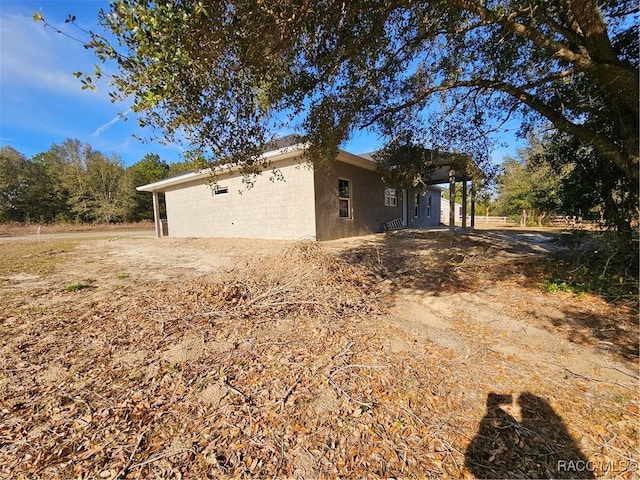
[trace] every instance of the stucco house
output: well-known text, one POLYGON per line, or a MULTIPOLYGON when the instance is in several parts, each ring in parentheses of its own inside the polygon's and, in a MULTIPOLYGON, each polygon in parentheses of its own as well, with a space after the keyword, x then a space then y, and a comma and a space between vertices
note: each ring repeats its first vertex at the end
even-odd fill
POLYGON ((294 144, 276 148, 263 154, 281 175, 281 179, 271 179, 268 170, 256 178, 251 189, 244 183, 242 175, 236 170, 220 169, 216 174, 216 182, 212 183, 210 170, 187 173, 138 187, 137 191, 152 192, 157 236, 184 237, 224 237, 278 239, 305 239, 326 240, 381 232, 389 222, 411 228, 423 228, 440 224, 441 190, 430 187, 425 190, 402 190, 384 184, 376 171, 376 163, 369 157, 340 151, 331 172, 316 167, 304 157, 305 144, 294 144), (166 204, 166 219, 161 219, 159 205, 162 193, 166 204))

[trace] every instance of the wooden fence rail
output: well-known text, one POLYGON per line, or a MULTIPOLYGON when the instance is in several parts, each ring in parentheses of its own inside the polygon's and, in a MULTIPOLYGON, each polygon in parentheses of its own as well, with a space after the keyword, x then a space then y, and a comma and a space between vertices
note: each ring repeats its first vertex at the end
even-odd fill
POLYGON ((504 224, 513 223, 508 220, 508 217, 504 216, 481 216, 475 215, 475 224, 483 224, 483 223, 487 224, 491 223, 500 224, 504 224))

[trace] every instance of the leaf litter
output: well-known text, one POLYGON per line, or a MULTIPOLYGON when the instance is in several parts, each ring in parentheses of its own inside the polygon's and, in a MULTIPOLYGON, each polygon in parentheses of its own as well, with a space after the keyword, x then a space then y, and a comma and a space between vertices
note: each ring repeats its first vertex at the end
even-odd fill
MULTIPOLYGON (((499 477, 540 478, 551 472, 564 479, 556 468, 569 435, 605 477, 633 479, 632 460, 638 458, 638 400, 634 382, 600 383, 552 367, 544 368, 479 344, 456 351, 401 327, 393 316, 396 287, 365 262, 353 263, 314 243, 301 243, 279 252, 265 255, 209 276, 182 276, 171 281, 132 281, 124 288, 87 289, 71 294, 39 285, 27 300, 18 292, 4 291, 0 334, 4 364, 1 375, 0 476, 15 478, 456 478, 471 476, 472 465, 482 463, 499 477), (542 398, 560 415, 566 428, 517 428, 496 443, 489 456, 467 451, 490 410, 485 400, 490 392, 513 393, 514 400, 501 406, 514 419, 523 416, 514 398, 521 392, 533 392, 542 398)), ((445 271, 447 275, 473 267, 474 258, 468 256, 445 271)), ((482 325, 459 324, 460 336, 482 335, 482 325)), ((482 255, 477 257, 493 280, 495 276, 482 255)))

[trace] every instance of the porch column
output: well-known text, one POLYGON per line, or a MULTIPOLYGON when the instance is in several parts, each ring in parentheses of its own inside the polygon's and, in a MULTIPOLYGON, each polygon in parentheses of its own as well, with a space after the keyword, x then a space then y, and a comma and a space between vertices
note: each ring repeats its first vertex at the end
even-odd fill
POLYGON ((475 186, 473 180, 471 182, 471 215, 470 220, 471 226, 470 224, 472 231, 475 227, 475 207, 476 195, 475 186))
POLYGON ((449 231, 451 235, 455 235, 455 172, 452 168, 449 173, 449 197, 450 195, 449 204, 450 209, 449 214, 449 231))
POLYGON ((462 183, 462 229, 466 231, 467 223, 467 218, 466 220, 467 214, 467 181, 465 178, 462 183))
POLYGON ((408 192, 406 189, 402 189, 402 223, 404 228, 408 228, 408 192))
POLYGON ((159 197, 158 192, 152 192, 153 206, 154 221, 155 227, 156 238, 162 238, 162 228, 160 216, 159 205, 159 197))

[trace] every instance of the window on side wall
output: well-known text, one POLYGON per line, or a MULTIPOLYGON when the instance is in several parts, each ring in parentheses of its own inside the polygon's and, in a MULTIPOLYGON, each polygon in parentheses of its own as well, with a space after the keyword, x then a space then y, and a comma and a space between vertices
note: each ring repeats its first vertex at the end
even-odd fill
POLYGON ((420 215, 420 194, 415 192, 414 197, 414 217, 419 219, 420 215))
POLYGON ((385 188, 384 192, 385 196, 384 202, 385 206, 396 207, 397 205, 397 200, 396 189, 392 188, 385 188))
POLYGON ((339 217, 341 218, 348 219, 352 218, 351 211, 351 194, 350 181, 345 179, 338 179, 338 189, 339 211, 339 217))
POLYGON ((430 218, 431 216, 432 204, 432 199, 431 195, 428 195, 427 198, 427 218, 430 218))

